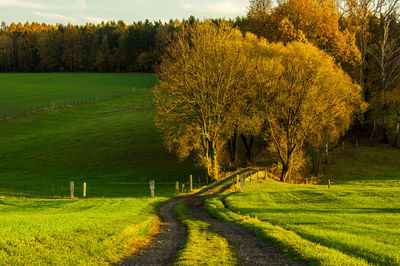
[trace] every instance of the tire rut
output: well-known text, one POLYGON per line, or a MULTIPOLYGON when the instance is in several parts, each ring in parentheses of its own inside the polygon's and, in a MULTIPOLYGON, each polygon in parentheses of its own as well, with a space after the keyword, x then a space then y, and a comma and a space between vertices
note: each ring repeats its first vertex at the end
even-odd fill
POLYGON ((204 201, 206 197, 197 197, 189 200, 190 208, 190 213, 192 217, 206 223, 210 224, 214 230, 220 234, 236 247, 236 255, 239 265, 300 265, 295 262, 285 257, 281 252, 271 245, 264 241, 259 239, 251 232, 241 227, 235 225, 229 222, 222 222, 210 216, 204 208, 204 201))
MULTIPOLYGON (((169 265, 174 262, 178 253, 184 246, 185 239, 187 235, 187 231, 185 227, 177 221, 176 217, 173 210, 175 206, 185 201, 189 203, 189 209, 190 215, 194 218, 211 225, 213 229, 227 239, 228 241, 236 246, 236 256, 240 265, 298 265, 297 263, 285 257, 275 248, 266 242, 259 239, 252 233, 244 229, 229 222, 222 222, 210 216, 204 208, 204 201, 221 193, 230 187, 230 185, 225 186, 218 191, 212 194, 204 196, 199 195, 218 186, 218 183, 192 195, 176 199, 169 202, 162 206, 159 210, 159 216, 161 220, 161 227, 160 233, 156 235, 153 241, 148 246, 138 249, 134 254, 113 265, 169 265)), ((236 175, 234 175, 225 180, 233 179, 236 175)))
POLYGON ((178 251, 184 247, 184 241, 187 234, 186 230, 183 225, 178 222, 173 211, 174 207, 185 200, 185 198, 181 198, 169 202, 161 207, 159 210, 159 216, 161 221, 160 232, 149 245, 139 249, 133 254, 114 265, 169 265, 176 258, 178 251))

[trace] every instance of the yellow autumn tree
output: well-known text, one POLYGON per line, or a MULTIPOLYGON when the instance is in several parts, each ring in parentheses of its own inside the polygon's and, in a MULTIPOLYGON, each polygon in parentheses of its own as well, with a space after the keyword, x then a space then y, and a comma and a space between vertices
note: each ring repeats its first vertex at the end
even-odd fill
POLYGON ((359 63, 360 57, 360 53, 355 43, 355 36, 346 30, 341 30, 339 23, 340 14, 334 0, 289 0, 287 1, 281 1, 279 5, 272 11, 266 31, 265 35, 269 40, 287 43, 293 41, 300 41, 304 42, 307 40, 320 49, 325 51, 335 58, 337 62, 355 65, 359 63))
POLYGON ((241 32, 224 23, 217 25, 208 21, 200 23, 195 21, 192 25, 182 25, 175 35, 173 43, 168 47, 157 72, 159 85, 152 90, 157 108, 156 125, 163 133, 165 144, 169 150, 177 153, 180 158, 185 158, 193 152, 197 154, 202 164, 207 168, 209 176, 217 180, 219 176, 220 156, 227 140, 231 138, 237 124, 237 119, 235 115, 243 98, 251 89, 248 84, 251 67, 246 52, 244 38, 241 32))
POLYGON ((295 42, 285 45, 271 44, 271 48, 278 52, 271 53, 272 56, 266 56, 260 68, 258 77, 260 93, 259 99, 263 101, 266 115, 268 138, 271 142, 271 149, 278 159, 281 167, 281 181, 288 181, 292 172, 305 163, 304 153, 307 145, 315 146, 324 141, 326 132, 332 136, 338 136, 344 133, 350 126, 354 113, 361 105, 361 90, 359 86, 354 84, 349 76, 335 64, 334 59, 311 44, 295 42))

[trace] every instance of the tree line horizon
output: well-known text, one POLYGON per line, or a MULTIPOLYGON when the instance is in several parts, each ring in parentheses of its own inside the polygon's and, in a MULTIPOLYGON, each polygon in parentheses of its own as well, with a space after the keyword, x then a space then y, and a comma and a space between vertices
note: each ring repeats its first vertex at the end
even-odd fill
MULTIPOLYGON (((306 62, 309 58, 303 46, 312 45, 306 49, 316 57, 330 62, 332 57, 332 66, 325 66, 347 83, 347 87, 352 87, 355 83, 360 89, 360 101, 356 101, 357 95, 349 92, 349 101, 356 102, 335 126, 330 125, 320 129, 320 135, 314 135, 314 141, 320 145, 312 148, 319 153, 336 144, 346 133, 349 127, 354 135, 399 147, 400 121, 400 35, 399 0, 281 0, 274 4, 269 0, 250 0, 247 16, 229 20, 221 19, 201 20, 191 17, 186 20, 172 20, 167 23, 143 21, 127 25, 123 21, 76 26, 59 24, 55 26, 36 23, 2 25, 0 32, 0 72, 154 72, 158 75, 161 85, 165 76, 162 70, 167 57, 171 55, 171 48, 188 32, 188 28, 210 23, 218 27, 234 29, 241 33, 243 40, 234 42, 246 54, 250 48, 243 48, 244 43, 251 43, 266 55, 258 57, 265 64, 285 69, 283 62, 292 62, 286 56, 292 53, 293 59, 303 57, 306 62), (314 51, 312 47, 319 49, 322 53, 314 51), (254 34, 255 38, 250 38, 248 33, 254 34), (271 44, 282 44, 280 48, 271 44), (275 59, 281 63, 272 63, 275 59), (269 44, 260 45, 264 41, 269 44)), ((236 126, 232 127, 229 133, 223 133, 225 140, 212 149, 226 152, 230 165, 238 164, 237 147, 240 138, 245 148, 246 161, 253 161, 255 145, 266 145, 266 138, 255 125, 251 125, 246 129, 236 126)), ((276 140, 269 131, 268 141, 276 142, 268 150, 278 156, 281 168, 290 163, 290 159, 285 162, 282 157, 290 150, 287 145, 276 140)), ((297 153, 299 165, 306 165, 309 157, 314 158, 304 139, 302 153, 297 153)), ((279 122, 264 117, 263 124, 264 131, 280 124, 284 118, 280 118, 279 122)), ((250 64, 248 59, 255 56, 247 54, 243 61, 250 64)), ((253 80, 263 80, 266 76, 253 76, 253 80)), ((242 105, 242 109, 254 114, 253 111, 242 105)), ((160 121, 159 126, 165 130, 167 126, 160 121)), ((267 98, 275 103, 280 98, 267 98)), ((180 154, 184 158, 190 149, 180 154)), ((243 116, 243 125, 249 117, 243 116)), ((245 85, 249 87, 254 86, 254 82, 245 85)), ((214 60, 222 54, 214 54, 214 60)), ((297 72, 305 74, 301 67, 297 72)), ((198 143, 204 150, 210 149, 198 143)), ((274 77, 283 80, 283 75, 274 77)), ((276 133, 284 129, 275 128, 276 133)), ((173 62, 169 60, 169 65, 173 67, 173 62)), ((248 94, 247 102, 252 102, 248 94)), ((323 75, 324 71, 315 72, 323 75)), ((256 64, 255 69, 262 67, 256 64)), ((275 87, 282 86, 278 82, 275 87)), ((217 38, 216 43, 222 41, 217 38)))

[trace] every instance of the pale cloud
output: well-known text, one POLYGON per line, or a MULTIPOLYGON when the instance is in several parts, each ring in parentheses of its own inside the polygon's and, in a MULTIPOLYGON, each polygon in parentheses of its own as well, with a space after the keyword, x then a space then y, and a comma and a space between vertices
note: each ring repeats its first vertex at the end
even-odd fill
POLYGON ((104 21, 105 22, 109 21, 108 20, 104 18, 91 16, 82 16, 81 19, 82 21, 96 24, 99 24, 104 21))
POLYGON ((188 4, 183 2, 182 5, 183 8, 188 11, 210 15, 220 14, 225 15, 242 15, 246 12, 246 8, 247 7, 241 6, 231 1, 227 0, 224 0, 226 1, 209 4, 205 4, 201 6, 199 5, 188 4))
POLYGON ((41 1, 31 2, 27 1, 11 0, 0 0, 0 8, 16 8, 25 9, 46 10, 56 10, 54 9, 61 10, 86 10, 88 7, 86 0, 80 0, 72 1, 63 1, 68 3, 67 5, 64 3, 59 3, 55 5, 48 5, 40 3, 37 3, 41 1))
POLYGON ((37 12, 37 11, 33 13, 37 16, 39 16, 46 19, 55 20, 62 23, 70 23, 75 24, 79 22, 79 21, 77 18, 69 16, 65 16, 60 14, 53 13, 49 13, 37 12))
POLYGON ((88 5, 87 7, 87 3, 86 0, 77 0, 75 5, 72 7, 75 9, 79 9, 83 10, 87 9, 88 5))
POLYGON ((3 8, 16 8, 35 9, 51 9, 53 8, 46 5, 35 3, 25 1, 9 0, 1 0, 0 3, 0 7, 3 8))

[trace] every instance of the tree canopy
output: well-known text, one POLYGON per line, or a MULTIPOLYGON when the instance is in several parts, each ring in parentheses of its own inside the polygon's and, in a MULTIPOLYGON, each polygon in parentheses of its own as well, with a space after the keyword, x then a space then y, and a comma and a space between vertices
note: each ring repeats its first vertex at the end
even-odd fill
POLYGON ((251 34, 243 36, 241 32, 224 23, 218 25, 210 21, 180 28, 163 58, 158 72, 159 84, 153 91, 157 108, 156 124, 163 132, 166 146, 184 159, 193 151, 199 156, 200 161, 207 169, 210 176, 217 180, 224 148, 236 133, 262 134, 269 140, 282 168, 281 180, 285 181, 300 153, 304 151, 305 145, 316 145, 328 131, 331 136, 341 136, 350 126, 354 113, 361 104, 360 89, 343 70, 336 65, 334 59, 311 44, 306 43, 270 44, 264 39, 259 39, 251 34))
POLYGON ((158 71, 159 84, 153 91, 158 112, 156 119, 156 123, 163 132, 166 144, 169 150, 175 151, 182 158, 186 158, 193 150, 197 154, 202 165, 206 167, 210 176, 217 180, 219 168, 219 158, 226 141, 233 133, 239 106, 243 96, 252 88, 248 86, 248 76, 251 69, 251 62, 247 56, 245 43, 241 32, 224 23, 217 25, 211 22, 204 22, 178 28, 173 42, 164 55, 158 71))

